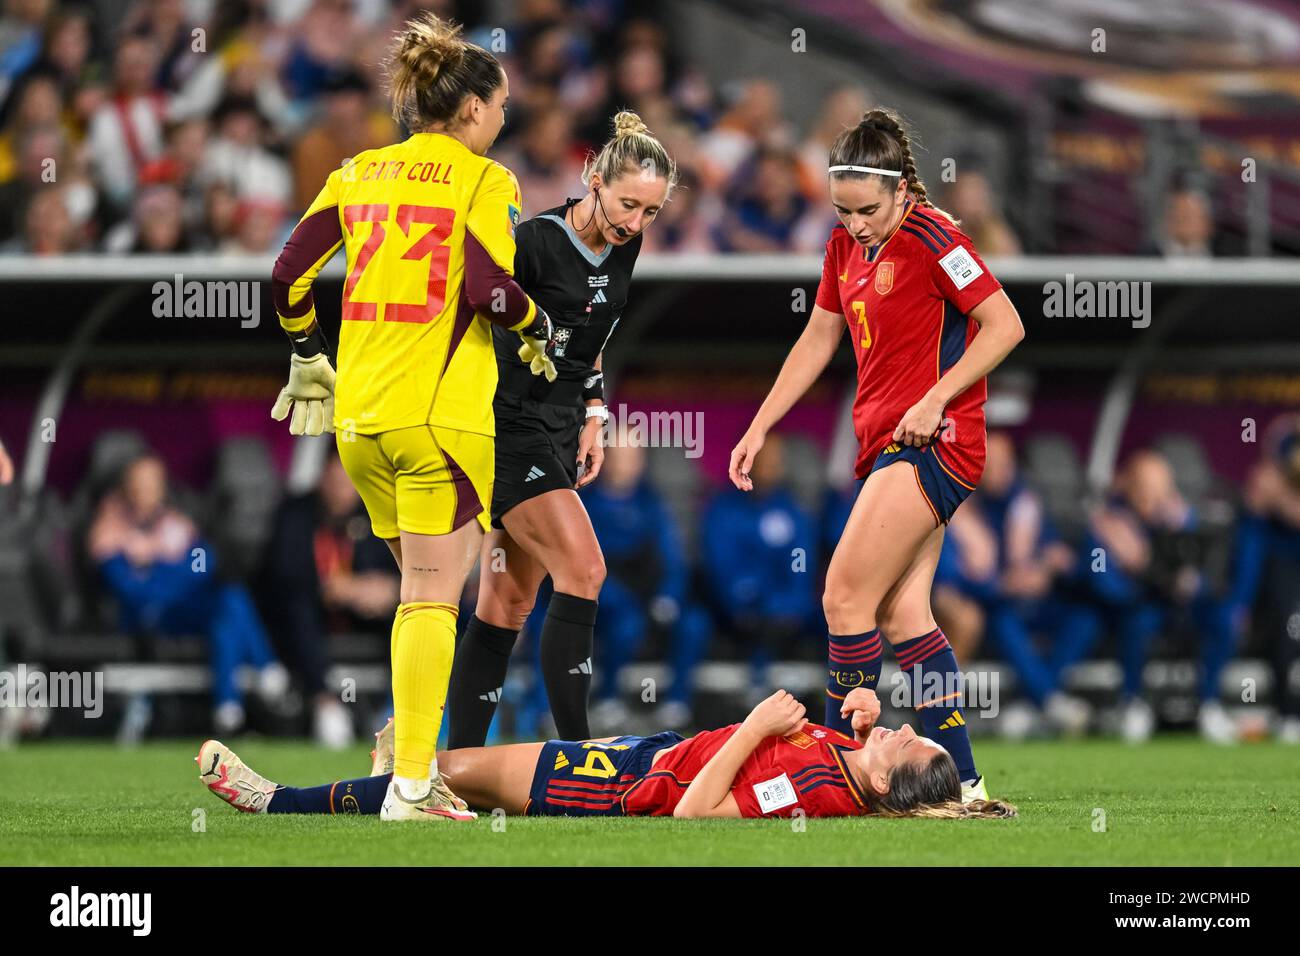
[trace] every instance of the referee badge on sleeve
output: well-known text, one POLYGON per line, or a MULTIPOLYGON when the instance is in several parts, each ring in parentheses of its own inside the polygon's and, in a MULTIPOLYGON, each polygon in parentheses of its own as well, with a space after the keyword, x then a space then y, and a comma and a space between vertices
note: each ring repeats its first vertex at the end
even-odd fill
POLYGON ((554 357, 564 357, 572 331, 571 329, 564 327, 559 327, 555 329, 553 352, 554 357))

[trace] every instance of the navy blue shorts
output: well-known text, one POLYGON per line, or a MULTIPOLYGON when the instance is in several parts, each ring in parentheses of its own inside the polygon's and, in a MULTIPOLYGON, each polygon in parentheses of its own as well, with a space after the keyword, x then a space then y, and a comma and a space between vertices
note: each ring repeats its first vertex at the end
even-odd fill
POLYGON ((648 737, 622 736, 608 743, 550 740, 544 746, 538 760, 525 811, 525 815, 586 816, 622 816, 621 796, 630 786, 648 773, 655 754, 682 741, 683 737, 675 732, 665 731, 648 737))
POLYGON ((961 503, 971 494, 974 489, 958 480, 942 462, 935 443, 920 447, 891 443, 878 455, 871 469, 872 473, 896 462, 902 461, 912 465, 915 471, 919 487, 935 517, 936 524, 947 524, 961 503))

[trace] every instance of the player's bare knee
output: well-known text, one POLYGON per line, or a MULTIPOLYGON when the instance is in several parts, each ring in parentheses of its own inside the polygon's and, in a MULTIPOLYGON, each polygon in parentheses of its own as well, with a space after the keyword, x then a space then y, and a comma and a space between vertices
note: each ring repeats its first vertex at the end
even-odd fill
POLYGON ((535 597, 525 597, 520 599, 512 601, 505 605, 502 616, 507 622, 504 626, 511 630, 522 630, 528 618, 535 606, 535 597))
POLYGON ((579 597, 594 600, 598 597, 606 577, 606 566, 602 555, 598 554, 593 557, 581 560, 554 577, 556 590, 579 597))
POLYGON ((448 600, 444 593, 447 589, 446 583, 413 575, 403 574, 399 592, 401 604, 429 602, 439 602, 448 600))
POLYGON ((891 643, 896 640, 906 639, 900 636, 899 627, 899 618, 892 608, 882 607, 877 611, 876 624, 883 638, 891 643))
POLYGON ((823 610, 831 633, 840 634, 853 633, 875 614, 874 601, 869 605, 862 596, 850 588, 828 580, 823 596, 823 610))

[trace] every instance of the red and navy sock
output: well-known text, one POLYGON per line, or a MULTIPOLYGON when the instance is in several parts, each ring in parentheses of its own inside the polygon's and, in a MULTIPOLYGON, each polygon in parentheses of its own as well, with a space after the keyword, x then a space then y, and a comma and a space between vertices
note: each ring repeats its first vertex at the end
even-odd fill
POLYGON ((336 782, 328 785, 308 788, 281 787, 276 792, 267 808, 268 813, 317 814, 347 814, 378 815, 392 774, 384 775, 336 782))
POLYGON ((893 645, 898 664, 907 678, 911 694, 911 705, 918 710, 925 736, 943 746, 953 759, 963 783, 972 782, 978 778, 967 728, 962 709, 964 694, 963 678, 948 640, 938 627, 927 634, 893 645))
POLYGON ((829 635, 828 670, 826 689, 825 725, 852 737, 851 718, 840 717, 840 708, 845 697, 852 689, 860 686, 876 691, 882 667, 882 647, 879 629, 874 628, 868 632, 852 635, 829 635))

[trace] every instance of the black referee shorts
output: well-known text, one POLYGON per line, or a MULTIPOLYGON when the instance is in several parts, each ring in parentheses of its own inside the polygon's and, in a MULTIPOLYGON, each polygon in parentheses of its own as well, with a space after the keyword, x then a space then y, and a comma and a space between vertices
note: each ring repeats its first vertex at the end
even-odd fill
POLYGON ((491 508, 491 523, 494 528, 502 528, 500 517, 519 503, 553 490, 574 487, 577 479, 577 456, 580 434, 585 418, 584 407, 576 404, 551 404, 498 392, 494 404, 496 438, 494 487, 491 508))

